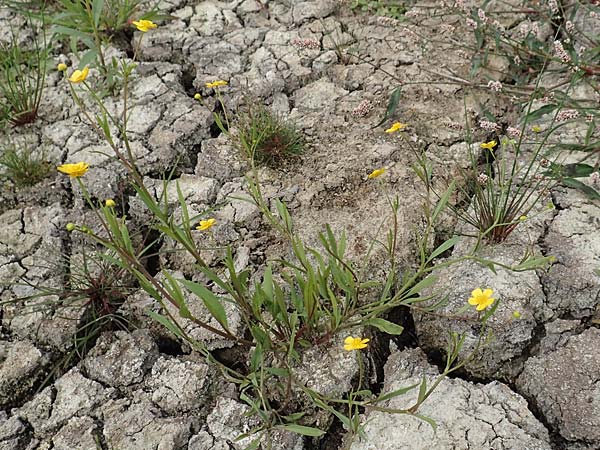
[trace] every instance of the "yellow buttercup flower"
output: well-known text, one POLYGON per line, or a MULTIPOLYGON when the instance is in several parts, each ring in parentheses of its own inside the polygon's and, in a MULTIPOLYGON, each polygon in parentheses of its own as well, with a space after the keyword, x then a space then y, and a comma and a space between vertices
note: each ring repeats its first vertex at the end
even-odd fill
POLYGON ((497 144, 498 143, 494 140, 490 141, 489 142, 480 144, 480 147, 485 149, 492 150, 497 144))
POLYGON ((408 124, 404 124, 400 122, 394 122, 390 128, 385 130, 386 133, 393 133, 402 130, 408 126, 408 124))
POLYGON ((493 289, 488 289, 482 290, 480 287, 472 291, 471 296, 468 301, 469 305, 476 306, 476 311, 481 311, 492 305, 495 300, 492 296, 493 294, 493 289))
POLYGON ((378 177, 386 172, 386 169, 384 168, 379 168, 381 169, 376 169, 373 171, 368 175, 368 179, 372 179, 378 177))
POLYGON ((62 72, 67 70, 67 65, 64 63, 59 63, 57 66, 57 70, 62 72))
POLYGON ((194 95, 194 99, 197 100, 201 100, 202 96, 201 98, 201 94, 197 93, 194 95))
POLYGON ((199 226, 195 228, 200 231, 205 231, 211 228, 216 223, 216 219, 212 218, 210 218, 206 220, 202 220, 199 222, 199 226))
POLYGON ((157 24, 156 24, 149 20, 140 19, 139 21, 132 21, 131 23, 140 31, 145 33, 146 32, 153 29, 157 28, 157 24))
POLYGON ((359 337, 354 337, 348 336, 344 341, 344 349, 347 351, 351 351, 363 349, 367 347, 367 343, 369 342, 369 339, 362 339, 359 337))
POLYGON ((72 178, 78 178, 84 175, 88 170, 89 164, 83 162, 64 164, 57 167, 57 170, 68 175, 72 178))
POLYGON ((107 199, 106 201, 105 199, 105 206, 107 207, 111 207, 111 208, 116 206, 116 205, 115 201, 111 199, 107 199))
POLYGON ((87 66, 82 70, 75 70, 71 75, 68 80, 73 83, 78 83, 82 82, 87 78, 89 71, 89 67, 87 66))
POLYGON ((218 81, 211 82, 207 82, 206 85, 207 88, 213 88, 217 87, 224 86, 228 85, 228 82, 223 80, 216 80, 218 81))

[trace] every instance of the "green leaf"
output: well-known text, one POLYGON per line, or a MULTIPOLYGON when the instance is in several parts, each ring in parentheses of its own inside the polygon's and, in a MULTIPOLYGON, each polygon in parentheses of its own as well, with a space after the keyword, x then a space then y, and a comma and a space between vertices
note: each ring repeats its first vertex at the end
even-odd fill
POLYGON ((418 401, 419 404, 424 401, 426 393, 427 393, 427 381, 425 377, 423 377, 422 381, 419 388, 418 401))
POLYGON ((379 396, 376 400, 376 402, 379 402, 387 400, 391 398, 392 398, 403 395, 411 390, 415 389, 421 383, 417 383, 410 386, 404 387, 385 394, 379 396))
POLYGON ((263 280, 262 287, 264 293, 268 299, 272 301, 273 299, 273 289, 272 270, 270 265, 268 265, 263 276, 263 280))
POLYGON ((552 164, 551 170, 544 172, 544 175, 551 176, 556 173, 558 173, 563 176, 576 178, 583 177, 587 177, 591 175, 594 171, 594 167, 590 165, 582 163, 574 163, 572 164, 552 164))
POLYGON ((588 177, 594 172, 594 168, 588 164, 577 163, 575 164, 558 164, 559 168, 559 173, 568 177, 577 178, 581 178, 588 177))
POLYGON ((346 429, 351 430, 352 428, 352 424, 350 418, 349 418, 343 414, 332 408, 328 410, 330 410, 331 414, 332 413, 340 420, 346 429))
MULTIPOLYGON (((279 367, 267 367, 265 370, 269 373, 279 377, 287 377, 291 374, 290 373, 287 369, 279 367)), ((303 415, 306 413, 297 413, 303 415)), ((292 419, 288 419, 288 421, 293 421, 292 419)))
POLYGON ((418 294, 423 290, 434 284, 437 280, 438 279, 435 275, 431 275, 416 283, 410 290, 407 294, 406 297, 410 297, 414 295, 418 294))
POLYGON ((538 119, 544 115, 549 113, 556 109, 559 106, 554 104, 550 104, 548 105, 542 106, 542 107, 536 110, 531 112, 525 116, 525 120, 526 122, 530 122, 538 119))
POLYGON ((455 181, 453 180, 446 191, 441 197, 438 202, 431 217, 431 222, 435 222, 437 217, 443 209, 444 209, 448 202, 450 197, 454 191, 455 185, 455 181))
POLYGON ((401 94, 401 87, 397 87, 392 93, 384 116, 379 123, 372 127, 372 129, 376 128, 380 126, 393 115, 398 105, 401 94))
POLYGON ((460 236, 454 236, 454 237, 448 240, 443 243, 431 253, 427 261, 428 262, 432 261, 434 259, 451 248, 459 242, 460 238, 460 236))
POLYGON ((192 316, 186 304, 185 299, 177 281, 168 271, 163 271, 164 276, 167 278, 168 284, 169 285, 165 284, 164 288, 165 287, 179 308, 179 313, 182 318, 188 319, 192 319, 192 316))
MULTIPOLYGON (((57 26, 52 29, 54 33, 68 36, 74 39, 77 39, 81 41, 85 44, 87 48, 91 49, 96 47, 92 38, 89 34, 75 29, 63 26, 57 26)), ((83 67, 80 63, 79 67, 81 68, 83 67)))
POLYGON ((563 185, 573 188, 578 189, 585 193, 588 198, 592 200, 600 200, 600 194, 596 190, 585 184, 580 181, 573 178, 563 178, 561 181, 563 185))
POLYGON ((101 17, 104 10, 104 0, 94 0, 92 6, 93 20, 94 26, 97 30, 99 24, 100 18, 101 17))
POLYGON ((545 257, 532 257, 527 259, 516 266, 512 266, 510 270, 517 271, 524 271, 533 269, 537 269, 544 268, 555 259, 551 256, 545 257))
POLYGON ((252 353, 251 358, 250 365, 252 372, 256 372, 262 364, 263 362, 263 357, 264 355, 263 350, 263 346, 259 344, 260 345, 256 345, 252 353))
POLYGON ((121 230, 121 237, 125 248, 128 252, 131 255, 135 254, 127 226, 125 223, 122 223, 120 228, 121 230))
POLYGON ((403 332, 404 328, 401 326, 394 323, 381 318, 373 318, 366 321, 365 325, 375 326, 379 330, 391 335, 399 335, 403 332))
POLYGON ((294 422, 302 418, 306 413, 307 412, 297 412, 299 413, 295 413, 285 416, 282 418, 289 422, 294 422))
POLYGON ((306 436, 317 437, 322 436, 326 432, 317 428, 305 426, 294 424, 286 424, 284 425, 280 425, 275 428, 277 428, 292 432, 298 434, 306 436))
POLYGON ((271 347, 270 339, 266 332, 259 327, 260 326, 253 325, 251 328, 251 333, 254 338, 259 345, 264 348, 268 349, 272 348, 271 347))
POLYGON ((258 449, 260 445, 261 437, 254 439, 249 445, 245 447, 245 450, 256 450, 258 449))
POLYGON ((481 321, 483 325, 496 311, 501 301, 500 299, 497 299, 489 309, 487 309, 486 313, 482 316, 481 321))
POLYGON ((432 419, 426 416, 418 414, 412 414, 416 417, 428 423, 433 429, 435 431, 437 427, 437 423, 432 419))
MULTIPOLYGON (((98 54, 97 49, 91 49, 88 51, 81 57, 80 62, 80 66, 83 67, 89 65, 97 58, 98 54)), ((106 134, 106 129, 105 132, 106 134)))
POLYGON ((185 339, 185 337, 177 325, 172 322, 166 317, 151 310, 146 310, 147 315, 162 325, 170 331, 175 335, 182 339, 185 339))
POLYGON ((228 324, 226 312, 220 300, 217 296, 204 286, 189 280, 182 279, 178 280, 189 290, 196 295, 201 298, 204 304, 211 314, 225 330, 228 330, 228 324))

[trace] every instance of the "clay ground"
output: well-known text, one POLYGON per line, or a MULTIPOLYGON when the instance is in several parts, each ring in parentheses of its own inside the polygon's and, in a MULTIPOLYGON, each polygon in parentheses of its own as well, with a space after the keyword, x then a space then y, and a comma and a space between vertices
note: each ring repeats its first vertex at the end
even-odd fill
MULTIPOLYGON (((416 239, 424 221, 425 190, 412 168, 420 151, 433 162, 434 180, 441 186, 469 166, 465 123, 483 119, 482 104, 503 126, 518 126, 523 111, 507 97, 485 89, 467 89, 449 77, 470 79, 471 57, 465 49, 475 38, 460 14, 434 14, 444 2, 418 2, 417 13, 401 21, 351 9, 351 4, 326 0, 260 2, 253 0, 216 1, 164 0, 158 10, 172 17, 144 35, 131 88, 130 140, 147 185, 161 186, 163 174, 175 170, 170 192, 178 180, 189 208, 196 213, 212 208, 217 221, 210 246, 232 246, 237 269, 261 274, 267 262, 290 254, 285 242, 272 231, 252 204, 235 198, 246 195, 244 177, 250 167, 238 148, 215 126, 213 112, 220 110, 214 92, 204 84, 218 79, 229 81, 221 90, 226 107, 234 111, 249 101, 260 102, 297 126, 307 141, 303 154, 275 167, 263 167, 258 171, 266 198, 285 201, 299 233, 310 245, 318 245, 317 235, 328 223, 335 233, 347 232, 349 258, 360 262, 373 239, 384 239, 391 212, 385 192, 400 196, 399 258, 404 269, 416 264, 416 239), (377 128, 395 88, 402 87, 402 95, 393 117, 377 128), (402 138, 384 131, 395 119, 408 124, 402 138), (385 166, 386 176, 368 181, 368 173, 385 166), (315 48, 303 48, 297 41, 310 40, 315 48)), ((68 308, 60 307, 59 295, 18 301, 37 292, 32 285, 61 290, 93 247, 81 234, 66 232, 66 223, 98 225, 76 182, 54 171, 37 185, 18 189, 7 180, 0 193, 0 450, 220 450, 245 448, 252 439, 234 440, 256 424, 236 389, 190 347, 182 344, 143 313, 157 303, 141 291, 128 289, 118 312, 129 321, 128 331, 107 327, 85 352, 65 362, 79 328, 89 320, 84 299, 68 308)), ((512 272, 501 269, 496 273, 469 261, 441 271, 438 289, 448 296, 449 308, 461 305, 476 286, 492 286, 503 303, 492 320, 494 339, 470 365, 442 383, 419 412, 436 420, 437 429, 412 416, 365 411, 365 437, 349 441, 340 422, 329 418, 318 423, 328 432, 320 440, 278 431, 271 440, 274 449, 431 450, 587 450, 600 449, 600 331, 596 325, 600 295, 600 205, 575 189, 555 185, 541 203, 554 206, 522 226, 504 243, 485 248, 486 255, 512 265, 529 245, 536 254, 557 257, 550 270, 512 272), (510 319, 519 310, 520 320, 510 319)), ((56 50, 36 123, 8 131, 1 142, 13 140, 44 149, 52 166, 85 160, 91 167, 84 180, 92 199, 113 199, 135 227, 147 233, 148 214, 130 186, 126 172, 75 105, 63 74, 52 68, 60 61, 75 69, 76 56, 56 50)), ((372 331, 368 360, 371 388, 385 392, 418 382, 425 376, 430 382, 438 376, 449 328, 473 338, 478 330, 471 323, 402 311, 393 315, 406 331, 399 339, 372 331)), ((306 356, 303 371, 308 385, 343 397, 356 381, 356 358, 341 351, 343 335, 306 356)), ((185 277, 194 275, 193 262, 178 253, 169 253, 170 241, 159 241, 155 263, 185 277)), ((230 343, 188 324, 187 331, 232 365, 241 354, 230 343)), ((383 250, 376 247, 369 267, 376 279, 388 267, 383 250)), ((107 51, 111 56, 128 57, 139 32, 107 51)), ((503 16, 503 25, 512 30, 532 21, 524 12, 503 16)), ((509 67, 500 57, 477 82, 483 85, 509 67)), ((582 129, 572 126, 556 139, 578 140, 582 129)), ((483 143, 496 136, 478 128, 470 140, 483 143)), ((438 238, 447 237, 459 223, 449 217, 438 238)), ((387 408, 403 408, 411 402, 402 397, 388 401, 387 408)), ((578 18, 598 33, 600 19, 586 16, 578 18)), ((207 250, 202 255, 217 266, 222 252, 207 250)), ((12 12, 3 9, 0 20, 4 25, 18 20, 12 12)), ((106 106, 118 110, 121 99, 108 96, 106 106)), ((241 326, 233 308, 229 320, 241 326)))

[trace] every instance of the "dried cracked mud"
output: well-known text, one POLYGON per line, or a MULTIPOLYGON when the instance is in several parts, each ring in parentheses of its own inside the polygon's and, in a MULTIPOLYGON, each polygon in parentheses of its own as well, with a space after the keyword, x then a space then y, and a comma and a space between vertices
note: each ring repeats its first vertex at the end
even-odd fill
MULTIPOLYGON (((429 14, 443 2, 417 2, 425 12, 403 22, 350 10, 349 4, 325 0, 299 1, 226 1, 164 0, 158 8, 172 18, 144 36, 131 89, 130 137, 146 185, 162 189, 162 173, 175 172, 168 188, 173 208, 177 208, 175 180, 193 214, 214 207, 216 243, 233 247, 236 268, 257 271, 287 250, 268 228, 255 207, 243 199, 247 165, 237 148, 217 130, 212 113, 219 105, 206 83, 220 78, 230 83, 222 90, 225 106, 234 110, 251 96, 298 126, 307 139, 307 149, 296 161, 259 171, 266 198, 286 201, 301 237, 314 244, 327 223, 336 232, 347 231, 349 257, 361 258, 373 238, 385 239, 380 226, 390 212, 380 184, 367 182, 367 174, 375 167, 386 167, 385 188, 400 195, 400 258, 408 268, 415 260, 415 224, 421 224, 423 188, 410 167, 416 162, 412 147, 374 126, 384 114, 390 93, 401 84, 403 93, 395 117, 411 125, 404 134, 435 163, 434 175, 446 181, 468 165, 464 123, 482 118, 478 105, 485 103, 506 126, 517 123, 522 113, 508 100, 480 90, 477 98, 457 84, 443 83, 445 73, 468 77, 470 62, 459 44, 474 39, 460 16, 429 14), (203 104, 193 99, 196 92, 204 96, 203 104)), ((60 290, 85 258, 88 242, 64 230, 69 221, 93 227, 95 219, 75 182, 55 173, 35 187, 17 189, 4 185, 0 197, 0 450, 243 450, 253 439, 235 439, 256 425, 233 385, 226 382, 205 360, 174 339, 143 312, 158 305, 142 291, 127 291, 119 311, 135 326, 133 331, 107 330, 79 357, 65 362, 75 332, 89 319, 83 302, 67 308, 40 307, 38 300, 17 301, 34 293, 33 284, 60 290)), ((600 298, 600 205, 573 188, 555 187, 545 199, 556 207, 519 228, 506 242, 487 247, 488 255, 511 264, 532 241, 536 254, 556 256, 556 263, 547 271, 512 272, 499 269, 496 274, 469 261, 439 270, 440 288, 448 295, 448 311, 460 306, 474 285, 492 285, 503 302, 490 324, 495 336, 488 348, 457 375, 443 381, 421 411, 438 422, 437 430, 413 417, 368 411, 364 436, 348 443, 341 423, 322 420, 328 431, 319 441, 278 430, 271 435, 272 449, 432 450, 591 450, 600 448, 600 335, 597 325, 600 298), (510 320, 515 309, 521 312, 520 321, 510 320)), ((12 138, 44 148, 52 165, 85 160, 93 167, 84 179, 93 199, 113 198, 134 224, 143 229, 149 217, 109 149, 81 115, 60 72, 50 71, 37 123, 14 130, 12 138)), ((480 331, 471 324, 437 316, 413 314, 403 318, 409 339, 373 338, 373 384, 387 391, 428 379, 431 383, 438 373, 447 328, 466 333, 467 350, 480 331)), ((357 370, 355 357, 340 352, 341 341, 311 349, 299 376, 311 387, 338 396, 348 392, 357 370)), ((226 359, 239 357, 230 343, 187 322, 184 329, 226 359)), ((193 273, 193 262, 170 250, 172 243, 160 241, 163 252, 155 263, 183 276, 193 273)), ((506 28, 517 29, 529 20, 523 12, 505 16, 506 28)), ((403 408, 413 400, 409 395, 387 401, 388 408, 403 408)), ((590 30, 600 30, 600 18, 580 18, 590 30)), ((227 311, 233 328, 244 326, 233 307, 227 311)), ((77 65, 74 54, 56 55, 54 61, 77 65)), ((385 257, 374 253, 374 272, 385 269, 385 257)), ((119 110, 119 98, 106 98, 107 109, 119 110)), ((577 139, 581 130, 571 128, 560 139, 577 139)), ((109 48, 110 55, 127 57, 126 48, 109 48)), ((16 18, 3 9, 0 20, 5 25, 16 18)), ((216 264, 220 255, 207 250, 206 260, 216 264)), ((490 135, 479 129, 474 140, 485 141, 490 135)), ((466 250, 457 245, 454 256, 466 250)), ((102 266, 89 269, 102 274, 102 266)))

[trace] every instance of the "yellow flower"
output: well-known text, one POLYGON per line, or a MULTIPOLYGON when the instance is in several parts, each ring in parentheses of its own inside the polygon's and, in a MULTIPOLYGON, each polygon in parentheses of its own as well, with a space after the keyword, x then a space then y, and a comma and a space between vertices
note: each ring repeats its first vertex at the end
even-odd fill
POLYGON ((492 150, 497 144, 498 143, 494 140, 490 141, 489 142, 480 144, 480 147, 485 149, 492 150))
POLYGON ((402 130, 408 126, 408 124, 404 124, 400 122, 396 122, 388 129, 384 131, 387 133, 394 133, 394 132, 402 130))
POLYGON ((472 291, 471 296, 468 301, 469 304, 475 306, 477 311, 481 311, 485 309, 491 305, 495 300, 492 296, 493 294, 493 289, 488 289, 482 290, 480 287, 472 291))
POLYGON ((534 133, 538 133, 542 132, 542 128, 540 126, 536 125, 534 127, 533 125, 531 129, 534 133))
POLYGON ((106 200, 105 201, 105 206, 111 208, 116 206, 116 204, 113 199, 108 199, 106 200))
POLYGON ((59 63, 57 66, 57 70, 62 72, 67 70, 67 65, 63 63, 59 63))
POLYGON ((68 80, 73 83, 78 83, 82 82, 87 78, 89 71, 89 67, 87 66, 82 70, 75 70, 71 75, 68 80))
POLYGON ((218 80, 217 81, 211 82, 206 83, 206 87, 209 88, 213 88, 221 86, 225 86, 228 85, 228 81, 218 80))
POLYGON ((202 96, 201 98, 201 94, 197 93, 194 95, 194 99, 197 100, 201 100, 202 96))
POLYGON ((376 169, 368 175, 368 179, 372 179, 378 177, 382 175, 386 172, 386 169, 384 168, 379 168, 381 169, 376 169))
POLYGON ((82 162, 71 164, 64 164, 57 167, 57 170, 68 175, 72 178, 78 178, 84 175, 88 170, 89 164, 82 162))
POLYGON ((199 225, 195 228, 200 231, 205 231, 211 228, 216 223, 216 219, 212 218, 208 218, 210 219, 200 221, 199 225))
POLYGON ((368 347, 367 343, 369 342, 369 339, 362 339, 359 337, 353 338, 355 337, 348 336, 344 341, 344 349, 347 351, 359 350, 368 347))
POLYGON ((157 28, 157 24, 156 24, 149 20, 140 19, 139 21, 132 21, 132 24, 140 31, 145 33, 146 32, 153 29, 157 28))

